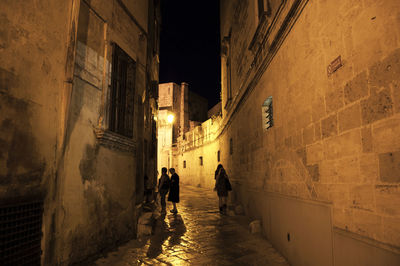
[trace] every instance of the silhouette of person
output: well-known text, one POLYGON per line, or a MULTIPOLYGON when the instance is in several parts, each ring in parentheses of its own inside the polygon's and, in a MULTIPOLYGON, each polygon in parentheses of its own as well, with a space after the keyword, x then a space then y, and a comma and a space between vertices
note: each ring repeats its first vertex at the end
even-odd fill
POLYGON ((162 169, 162 174, 159 180, 158 190, 160 195, 160 199, 161 207, 162 208, 161 212, 164 213, 166 212, 166 203, 165 199, 167 194, 169 190, 170 183, 170 179, 168 175, 167 174, 167 169, 168 168, 164 167, 162 169))
POLYGON ((168 201, 171 201, 173 205, 173 209, 170 211, 173 213, 177 213, 178 211, 176 205, 176 203, 179 203, 179 177, 176 173, 174 168, 170 168, 169 171, 171 175, 171 179, 169 195, 168 196, 168 201))
POLYGON ((228 192, 233 189, 232 188, 225 170, 222 165, 223 164, 219 164, 215 172, 215 179, 216 181, 214 190, 216 190, 219 198, 219 209, 221 214, 225 214, 226 212, 227 206, 227 202, 228 192))

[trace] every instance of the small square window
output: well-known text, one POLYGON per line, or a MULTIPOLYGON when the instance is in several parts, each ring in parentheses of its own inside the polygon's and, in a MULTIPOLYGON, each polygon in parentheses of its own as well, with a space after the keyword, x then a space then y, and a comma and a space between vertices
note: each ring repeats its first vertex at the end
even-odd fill
POLYGON ((218 150, 217 155, 217 159, 219 163, 220 161, 220 151, 218 150))
POLYGON ((262 106, 262 119, 263 129, 266 130, 272 127, 273 125, 273 109, 272 100, 272 96, 269 96, 264 102, 262 106))
POLYGON ((184 160, 183 163, 183 168, 186 168, 186 160, 184 160))
POLYGON ((199 158, 200 165, 202 166, 203 164, 203 158, 201 155, 199 158))

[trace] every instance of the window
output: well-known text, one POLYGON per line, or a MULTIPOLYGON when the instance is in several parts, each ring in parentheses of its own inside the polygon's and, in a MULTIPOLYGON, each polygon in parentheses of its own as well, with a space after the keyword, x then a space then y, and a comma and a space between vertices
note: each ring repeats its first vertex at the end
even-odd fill
POLYGON ((186 168, 186 160, 184 160, 183 163, 183 168, 186 168))
POLYGON ((220 162, 220 152, 218 149, 217 156, 217 161, 220 162))
POLYGON ((200 165, 203 166, 203 158, 201 155, 199 158, 200 165))
POLYGON ((113 50, 112 73, 111 78, 110 101, 110 117, 109 130, 127 137, 132 138, 133 136, 134 103, 135 83, 135 78, 136 72, 135 61, 130 57, 116 44, 114 44, 113 50))
POLYGON ((233 141, 231 137, 230 139, 229 149, 231 156, 233 153, 233 141))
POLYGON ((272 100, 272 96, 269 96, 264 102, 262 106, 262 120, 264 130, 266 130, 272 127, 273 125, 273 111, 272 100))

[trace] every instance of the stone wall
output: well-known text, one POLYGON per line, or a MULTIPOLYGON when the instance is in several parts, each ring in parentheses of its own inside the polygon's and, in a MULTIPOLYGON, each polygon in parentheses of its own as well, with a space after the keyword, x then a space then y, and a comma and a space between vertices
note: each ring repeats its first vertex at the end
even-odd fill
POLYGON ((213 189, 215 184, 214 173, 219 162, 218 160, 219 142, 217 138, 218 129, 220 128, 221 116, 217 116, 207 120, 189 131, 185 133, 185 138, 179 138, 175 152, 173 154, 173 165, 180 177, 180 181, 185 184, 213 189))
POLYGON ((38 198, 44 200, 42 251, 42 265, 65 265, 80 261, 120 242, 135 236, 137 219, 143 197, 143 180, 145 172, 153 181, 156 177, 156 151, 148 145, 154 143, 156 135, 153 117, 156 113, 157 105, 146 77, 158 72, 157 65, 147 67, 148 45, 153 50, 147 39, 148 30, 156 18, 151 17, 149 23, 149 8, 157 8, 154 4, 144 0, 132 1, 117 0, 111 1, 37 1, 33 3, 22 3, 18 1, 5 1, 0 12, 1 27, 0 42, 0 180, 0 198, 2 202, 13 202, 30 198, 38 198), (113 49, 113 43, 117 44, 136 62, 134 126, 134 137, 131 139, 109 131, 109 110, 113 49))
MULTIPOLYGON (((235 187, 231 197, 243 205, 247 215, 262 220, 264 233, 281 252, 295 265, 362 265, 377 264, 396 265, 400 262, 399 166, 399 126, 400 20, 400 4, 396 1, 375 2, 361 1, 269 1, 271 8, 262 19, 257 16, 257 1, 227 1, 221 1, 221 32, 223 64, 231 59, 231 98, 228 97, 227 67, 222 64, 222 97, 223 119, 215 141, 184 152, 180 157, 193 162, 209 147, 207 154, 213 155, 220 149, 222 162, 235 187), (273 105, 273 127, 265 130, 262 108, 264 101, 271 96, 273 105), (340 55, 341 63, 333 65, 340 55)), ((208 185, 195 176, 189 182, 208 185)), ((190 174, 203 172, 197 167, 190 169, 190 174)), ((209 168, 204 179, 213 173, 209 168)), ((199 133, 194 139, 201 138, 199 133)))

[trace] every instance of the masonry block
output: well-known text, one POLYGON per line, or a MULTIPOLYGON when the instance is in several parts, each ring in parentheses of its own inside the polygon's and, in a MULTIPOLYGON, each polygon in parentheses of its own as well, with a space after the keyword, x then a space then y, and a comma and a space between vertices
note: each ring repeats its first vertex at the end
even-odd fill
POLYGON ((307 164, 309 165, 314 164, 323 160, 324 158, 324 151, 323 146, 321 142, 318 142, 307 146, 306 148, 307 164))
POLYGON ((314 127, 315 133, 314 131, 315 139, 316 140, 321 140, 322 136, 321 131, 321 122, 319 121, 315 123, 314 127))
POLYGON ((296 132, 292 137, 292 143, 294 148, 302 147, 303 145, 303 140, 301 131, 300 130, 296 132))
POLYGON ((362 120, 362 124, 365 125, 382 119, 391 116, 393 113, 392 101, 391 94, 389 89, 383 89, 375 94, 371 94, 369 98, 361 101, 362 120))
POLYGON ((375 188, 376 204, 377 212, 380 213, 388 215, 395 215, 399 216, 400 214, 400 189, 398 185, 376 185, 375 188))
POLYGON ((306 145, 310 144, 314 142, 314 125, 312 124, 303 129, 303 135, 304 145, 306 145))
POLYGON ((361 125, 361 116, 360 105, 357 103, 346 108, 338 113, 339 132, 343 132, 343 131, 358 127, 361 125))
POLYGON ((374 65, 370 67, 369 72, 369 81, 371 88, 371 90, 376 89, 383 87, 388 87, 392 81, 400 81, 400 49, 397 49, 388 56, 383 60, 374 64, 374 65))
POLYGON ((334 207, 337 208, 347 208, 350 206, 349 197, 349 188, 347 184, 330 184, 329 187, 329 197, 332 202, 334 207))
POLYGON ((311 177, 312 181, 317 182, 320 180, 319 177, 319 165, 317 164, 312 164, 314 165, 309 165, 308 164, 307 169, 311 177))
POLYGON ((304 148, 300 148, 296 150, 296 153, 297 155, 301 160, 304 165, 306 165, 306 148, 302 147, 304 148))
POLYGON ((359 74, 352 80, 345 85, 344 90, 344 100, 345 104, 348 104, 358 100, 364 97, 368 96, 368 86, 367 75, 365 71, 359 74))
POLYGON ((391 88, 392 90, 392 97, 394 109, 395 114, 396 113, 400 113, 400 81, 394 81, 392 84, 391 88))
POLYGON ((341 159, 337 161, 336 168, 338 175, 338 182, 341 183, 359 183, 360 181, 359 161, 357 156, 353 156, 355 157, 348 157, 341 159))
POLYGON ((382 218, 383 226, 383 242, 388 243, 396 246, 400 246, 400 217, 384 217, 382 218))
POLYGON ((354 229, 356 233, 372 238, 377 239, 381 239, 383 235, 382 224, 382 220, 381 216, 369 211, 366 211, 357 209, 353 209, 353 213, 354 229))
POLYGON ((335 161, 331 160, 325 160, 319 163, 320 181, 322 183, 337 183, 338 175, 336 168, 335 161))
POLYGON ((333 208, 333 225, 339 228, 341 228, 345 230, 350 230, 352 227, 352 219, 353 221, 352 214, 352 210, 347 208, 333 208))
POLYGON ((361 141, 361 135, 360 130, 356 129, 347 132, 343 134, 324 140, 324 148, 326 159, 336 159, 344 156, 348 156, 360 153, 362 148, 361 141))
POLYGON ((395 151, 397 152, 392 152, 379 154, 379 165, 380 179, 382 182, 391 183, 396 183, 400 182, 400 151, 395 151))
POLYGON ((364 153, 370 152, 373 150, 372 141, 372 136, 371 127, 365 127, 361 129, 362 145, 362 149, 364 153))
POLYGON ((374 151, 380 153, 385 153, 400 150, 400 117, 391 118, 386 120, 381 121, 372 127, 372 139, 373 147, 374 151))
POLYGON ((364 183, 373 184, 377 182, 379 174, 379 170, 378 157, 375 153, 369 153, 367 154, 362 154, 359 158, 360 168, 360 172, 361 182, 364 183))
POLYGON ((321 123, 322 138, 326 138, 332 136, 337 135, 337 118, 336 114, 333 114, 322 120, 321 123))
POLYGON ((371 183, 370 185, 357 185, 353 186, 350 190, 350 201, 351 203, 353 208, 363 209, 366 210, 371 211, 375 210, 375 206, 374 187, 371 183))
POLYGON ((319 120, 323 117, 324 117, 326 113, 325 109, 324 98, 322 97, 317 97, 313 100, 312 105, 312 121, 314 121, 314 122, 319 120))
POLYGON ((341 89, 337 89, 333 91, 326 94, 325 99, 326 107, 326 111, 328 114, 332 112, 334 112, 341 108, 344 105, 343 100, 343 90, 341 89))

